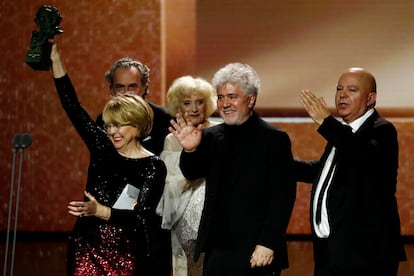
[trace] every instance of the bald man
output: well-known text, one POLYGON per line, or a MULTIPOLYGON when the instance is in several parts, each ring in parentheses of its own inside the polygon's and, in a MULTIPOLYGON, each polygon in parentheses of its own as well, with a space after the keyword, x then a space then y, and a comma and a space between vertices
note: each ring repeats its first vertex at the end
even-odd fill
POLYGON ((372 276, 396 276, 400 261, 407 260, 400 232, 400 221, 395 193, 397 182, 398 160, 398 147, 397 132, 393 124, 379 115, 375 108, 377 94, 375 77, 364 68, 349 68, 341 74, 336 87, 335 101, 337 113, 340 118, 335 118, 330 112, 324 100, 308 90, 303 90, 301 94, 301 103, 314 121, 319 125, 318 132, 328 142, 320 160, 308 161, 296 161, 298 181, 313 183, 310 210, 311 225, 313 237, 315 269, 314 276, 372 276))

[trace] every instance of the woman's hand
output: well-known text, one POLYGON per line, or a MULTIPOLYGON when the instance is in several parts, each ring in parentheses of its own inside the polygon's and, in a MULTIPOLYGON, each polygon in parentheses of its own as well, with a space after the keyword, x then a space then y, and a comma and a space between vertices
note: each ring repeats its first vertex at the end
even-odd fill
POLYGON ((66 70, 61 59, 61 57, 55 41, 55 39, 48 39, 48 43, 51 43, 52 45, 50 56, 50 59, 52 63, 52 67, 53 77, 56 78, 60 78, 66 75, 66 70))
POLYGON ((94 199, 96 198, 86 191, 84 191, 85 196, 90 200, 88 201, 73 201, 69 202, 68 208, 69 210, 68 212, 73 215, 81 217, 86 216, 95 216, 108 221, 111 215, 111 210, 110 208, 99 203, 96 199, 94 199))

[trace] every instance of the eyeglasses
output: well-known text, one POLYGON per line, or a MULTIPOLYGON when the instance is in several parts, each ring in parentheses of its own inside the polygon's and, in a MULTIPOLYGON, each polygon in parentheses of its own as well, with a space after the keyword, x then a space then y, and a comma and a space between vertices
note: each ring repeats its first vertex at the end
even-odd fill
POLYGON ((116 128, 114 129, 118 130, 122 127, 127 126, 133 126, 130 124, 126 124, 114 123, 112 124, 104 125, 105 130, 107 131, 112 128, 116 128))

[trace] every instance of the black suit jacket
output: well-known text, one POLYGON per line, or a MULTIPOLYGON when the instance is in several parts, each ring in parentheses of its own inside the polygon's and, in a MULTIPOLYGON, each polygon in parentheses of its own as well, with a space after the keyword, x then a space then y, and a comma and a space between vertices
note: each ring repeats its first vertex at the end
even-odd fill
MULTIPOLYGON (((165 137, 168 135, 169 131, 168 129, 170 125, 171 116, 167 113, 165 109, 148 101, 147 101, 154 113, 153 126, 149 136, 147 138, 146 137, 142 143, 144 147, 156 155, 160 155, 163 149, 164 141, 165 137)), ((102 118, 102 114, 99 114, 96 120, 97 124, 103 127, 104 124, 102 118)))
POLYGON ((246 253, 246 264, 256 245, 260 245, 273 249, 275 258, 274 265, 280 268, 288 267, 285 234, 293 207, 296 193, 296 185, 294 177, 294 167, 290 139, 286 133, 266 123, 254 113, 248 121, 239 126, 231 126, 222 124, 204 129, 201 142, 196 151, 189 153, 183 151, 181 156, 180 167, 185 177, 191 179, 206 177, 206 198, 199 229, 195 257, 197 258, 200 253, 216 247, 226 247, 246 253))
MULTIPOLYGON (((298 181, 317 183, 324 163, 334 145, 338 159, 337 168, 328 193, 327 206, 330 225, 330 235, 328 239, 328 252, 331 264, 346 268, 357 268, 378 263, 382 264, 391 261, 398 261, 406 259, 400 231, 400 222, 395 194, 396 190, 398 165, 398 146, 397 133, 394 125, 375 112, 363 123, 356 133, 353 133, 351 128, 343 124, 331 116, 325 119, 318 131, 328 142, 324 152, 320 160, 311 162, 296 161, 298 181)), ((313 218, 312 207, 316 186, 313 185, 311 201, 311 218, 312 230, 314 231, 312 222, 313 218)), ((315 251, 315 260, 317 263, 320 252, 315 251)))

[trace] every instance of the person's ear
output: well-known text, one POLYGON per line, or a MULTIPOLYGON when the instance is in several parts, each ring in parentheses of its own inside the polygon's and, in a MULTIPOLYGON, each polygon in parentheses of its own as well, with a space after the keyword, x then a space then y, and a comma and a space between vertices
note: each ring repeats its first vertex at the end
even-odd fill
POLYGON ((369 106, 373 105, 376 101, 376 93, 374 92, 370 92, 368 95, 367 107, 368 106, 369 106))
POLYGON ((255 105, 256 97, 254 94, 250 94, 248 97, 248 104, 249 108, 251 108, 255 105))

